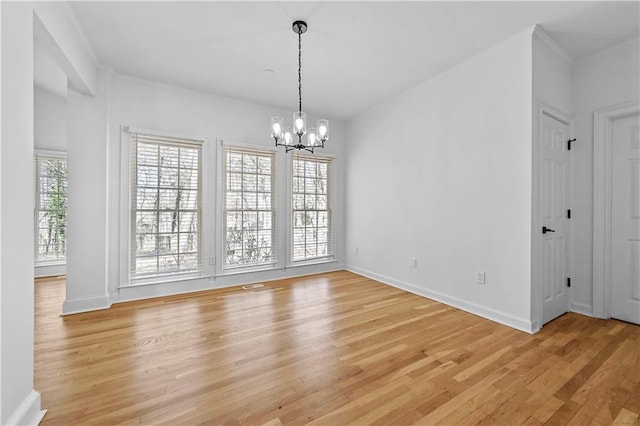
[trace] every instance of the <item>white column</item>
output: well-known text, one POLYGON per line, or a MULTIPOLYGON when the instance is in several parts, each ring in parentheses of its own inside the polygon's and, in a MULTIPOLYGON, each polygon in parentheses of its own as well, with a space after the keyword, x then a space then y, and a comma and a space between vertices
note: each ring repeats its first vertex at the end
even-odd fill
POLYGON ((111 75, 106 69, 98 72, 95 98, 69 89, 68 100, 68 204, 67 269, 67 284, 66 299, 63 306, 63 314, 67 314, 107 308, 111 305, 108 290, 107 245, 108 215, 107 196, 108 192, 107 153, 109 117, 109 104, 111 75))
POLYGON ((40 409, 40 394, 33 389, 34 288, 33 255, 33 126, 33 7, 27 3, 10 3, 2 2, 1 7, 1 121, 0 163, 0 313, 0 424, 36 424, 44 413, 40 409))

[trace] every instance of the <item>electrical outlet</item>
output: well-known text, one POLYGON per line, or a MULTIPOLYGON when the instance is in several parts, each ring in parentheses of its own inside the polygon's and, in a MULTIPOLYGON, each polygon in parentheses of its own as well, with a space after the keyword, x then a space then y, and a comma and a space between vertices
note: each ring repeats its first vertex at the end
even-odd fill
POLYGON ((410 260, 410 267, 413 268, 417 268, 417 258, 415 257, 411 257, 410 260))
POLYGON ((485 272, 483 271, 476 271, 476 275, 475 282, 479 284, 485 284, 485 272))
POLYGON ((216 260, 215 257, 216 256, 210 256, 210 260, 209 261, 210 265, 215 265, 216 262, 214 261, 216 260))
POLYGON ((359 256, 359 247, 356 247, 355 250, 355 255, 358 256, 359 256))

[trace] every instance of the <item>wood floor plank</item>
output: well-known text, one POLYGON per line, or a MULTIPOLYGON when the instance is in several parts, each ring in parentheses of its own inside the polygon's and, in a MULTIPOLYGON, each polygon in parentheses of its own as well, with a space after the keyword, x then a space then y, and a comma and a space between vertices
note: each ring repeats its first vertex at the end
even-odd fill
POLYGON ((48 410, 42 425, 157 425, 346 425, 386 425, 433 424, 446 425, 637 424, 640 407, 640 327, 624 322, 567 314, 548 324, 537 335, 529 335, 424 298, 389 287, 353 273, 342 271, 264 283, 264 289, 246 291, 238 287, 117 304, 110 309, 62 317, 60 311, 64 296, 64 279, 36 279, 35 324, 35 388, 41 392, 43 407, 48 410))

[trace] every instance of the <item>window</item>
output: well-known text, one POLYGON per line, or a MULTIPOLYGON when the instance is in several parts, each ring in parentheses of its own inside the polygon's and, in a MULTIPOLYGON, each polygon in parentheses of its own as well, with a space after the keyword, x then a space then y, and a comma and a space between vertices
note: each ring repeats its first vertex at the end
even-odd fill
POLYGON ((298 154, 294 154, 292 158, 292 214, 293 238, 292 257, 293 261, 307 260, 331 256, 333 252, 332 242, 331 215, 331 159, 315 156, 311 157, 298 154))
POLYGON ((275 154, 271 152, 231 147, 224 147, 223 162, 223 193, 224 261, 224 268, 230 268, 259 265, 276 264, 275 243, 275 154))
POLYGON ((161 275, 202 271, 203 267, 201 243, 202 155, 202 141, 196 141, 131 133, 131 230, 131 277, 136 278, 161 275))
POLYGON ((36 210, 35 215, 35 258, 36 262, 64 261, 66 256, 67 194, 67 161, 63 155, 56 155, 36 154, 35 163, 35 180, 36 184, 35 199, 36 210))

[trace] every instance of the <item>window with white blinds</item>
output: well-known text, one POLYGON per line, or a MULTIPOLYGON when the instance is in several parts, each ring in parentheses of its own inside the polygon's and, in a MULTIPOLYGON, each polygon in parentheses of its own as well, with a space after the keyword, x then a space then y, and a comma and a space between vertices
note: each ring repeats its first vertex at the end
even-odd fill
POLYGON ((224 269, 261 265, 276 264, 275 235, 275 156, 273 152, 225 146, 223 152, 223 203, 224 269))
POLYGON ((131 278, 140 278, 161 275, 198 272, 203 270, 201 227, 202 213, 202 141, 199 141, 130 133, 131 149, 130 171, 131 219, 130 233, 131 237, 131 278))
POLYGON ((294 154, 292 158, 292 261, 299 261, 327 257, 333 255, 331 204, 332 196, 331 192, 332 184, 332 159, 294 154))
POLYGON ((47 262, 64 261, 66 257, 67 194, 67 162, 64 156, 36 154, 35 161, 35 182, 36 186, 35 195, 35 262, 47 262))

